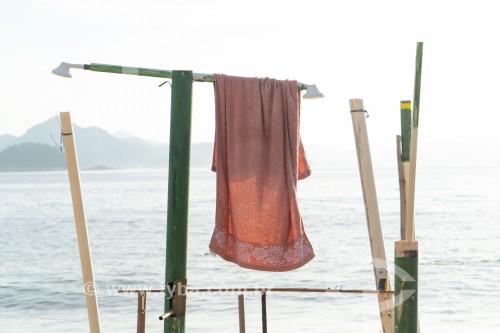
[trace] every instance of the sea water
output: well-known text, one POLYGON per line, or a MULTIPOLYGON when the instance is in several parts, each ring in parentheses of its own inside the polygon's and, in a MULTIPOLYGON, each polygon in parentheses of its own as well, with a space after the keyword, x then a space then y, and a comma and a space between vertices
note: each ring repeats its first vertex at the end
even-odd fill
MULTIPOLYGON (((416 215, 420 259, 419 286, 420 322, 422 332, 500 332, 500 222, 500 167, 465 168, 420 168, 418 173, 416 215)), ((26 172, 22 173, 0 173, 0 332, 89 332, 68 176, 65 172, 26 172)), ((206 168, 191 170, 188 258, 188 284, 192 287, 248 288, 263 287, 375 289, 370 247, 359 176, 356 168, 314 168, 310 178, 299 182, 298 197, 306 232, 315 250, 316 258, 305 266, 292 272, 276 273, 247 270, 209 254, 208 247, 214 225, 215 203, 215 175, 206 168)), ((118 288, 161 288, 164 282, 165 258, 167 183, 167 170, 114 170, 110 171, 82 171, 81 179, 98 296, 102 332, 136 332, 137 295, 117 294, 118 288)), ((292 293, 271 292, 267 297, 268 332, 381 332, 376 295, 292 293)), ((237 292, 228 291, 209 294, 188 294, 187 332, 238 332, 237 292)), ((393 273, 394 241, 399 239, 399 194, 397 172, 392 168, 375 169, 378 198, 389 266, 393 273)), ((146 319, 148 332, 162 332, 163 294, 148 294, 146 319)), ((260 294, 249 292, 245 297, 247 332, 261 332, 260 294)))

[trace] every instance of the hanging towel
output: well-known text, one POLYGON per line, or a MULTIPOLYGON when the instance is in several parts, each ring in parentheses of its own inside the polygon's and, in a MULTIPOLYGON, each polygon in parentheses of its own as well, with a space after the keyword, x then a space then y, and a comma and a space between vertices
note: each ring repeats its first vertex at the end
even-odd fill
POLYGON ((301 267, 314 257, 313 249, 305 233, 296 198, 297 180, 305 178, 311 174, 299 134, 300 106, 300 95, 297 88, 297 81, 282 81, 266 78, 244 78, 215 74, 216 134, 212 169, 217 175, 217 190, 215 227, 209 247, 212 253, 246 268, 267 271, 287 271, 301 267))

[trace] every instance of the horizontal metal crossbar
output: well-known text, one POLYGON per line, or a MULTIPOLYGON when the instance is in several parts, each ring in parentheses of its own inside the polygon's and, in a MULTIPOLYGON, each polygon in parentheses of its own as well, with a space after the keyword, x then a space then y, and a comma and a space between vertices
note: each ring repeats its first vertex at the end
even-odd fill
MULTIPOLYGON (((385 290, 370 290, 348 289, 312 288, 187 288, 187 292, 194 293, 204 293, 229 292, 231 291, 240 293, 251 292, 288 292, 311 293, 334 293, 357 294, 384 294, 393 295, 395 291, 385 290)), ((146 292, 165 292, 165 289, 119 289, 118 292, 121 293, 146 292)))

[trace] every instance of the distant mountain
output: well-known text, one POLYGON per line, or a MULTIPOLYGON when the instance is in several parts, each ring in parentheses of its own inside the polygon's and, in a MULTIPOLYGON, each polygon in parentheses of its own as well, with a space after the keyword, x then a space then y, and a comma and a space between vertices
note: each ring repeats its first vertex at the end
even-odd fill
POLYGON ((17 138, 12 144, 15 145, 19 145, 23 143, 39 143, 47 145, 50 145, 55 147, 54 140, 58 141, 60 137, 61 129, 59 124, 55 117, 50 119, 42 123, 36 125, 27 130, 25 134, 17 138))
POLYGON ((50 146, 38 143, 23 143, 23 144, 11 146, 1 152, 0 153, 0 171, 15 171, 60 170, 65 168, 66 162, 64 154, 53 146, 50 146))
POLYGON ((113 136, 114 136, 121 139, 128 138, 135 138, 136 136, 130 132, 123 130, 119 130, 113 133, 112 132, 113 136))
POLYGON ((165 144, 150 140, 144 140, 139 138, 133 134, 127 131, 123 130, 120 130, 113 133, 113 136, 131 143, 136 143, 140 142, 144 143, 144 142, 154 146, 163 146, 167 144, 165 144))
MULTIPOLYGON (((74 135, 80 169, 103 168, 142 168, 168 167, 168 145, 162 144, 151 144, 139 138, 127 136, 123 138, 119 138, 98 127, 81 128, 73 123, 74 135)), ((49 170, 66 169, 65 155, 56 149, 60 142, 60 126, 54 118, 30 128, 22 137, 2 136, 0 142, 7 148, 0 152, 0 171, 49 170)), ((210 166, 212 150, 212 143, 192 144, 191 166, 210 166)))
POLYGON ((14 136, 9 134, 3 134, 5 135, 0 135, 0 151, 1 151, 8 147, 12 145, 13 143, 13 142, 18 138, 14 136))

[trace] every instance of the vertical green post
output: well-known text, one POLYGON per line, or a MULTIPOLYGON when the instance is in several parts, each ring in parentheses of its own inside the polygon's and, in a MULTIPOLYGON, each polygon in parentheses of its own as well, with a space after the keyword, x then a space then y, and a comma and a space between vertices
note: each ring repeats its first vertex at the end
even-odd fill
POLYGON ((402 162, 408 162, 410 159, 410 151, 411 129, 411 101, 407 100, 400 101, 401 123, 401 143, 402 151, 401 158, 402 162))
POLYGON ((414 85, 413 106, 413 123, 411 127, 418 128, 419 122, 419 115, 420 95, 421 79, 422 69, 423 47, 423 42, 417 42, 416 58, 415 75, 414 85))
POLYGON ((395 311, 394 319, 395 333, 418 333, 418 241, 409 242, 405 241, 397 241, 395 244, 395 311))
POLYGON ((412 120, 411 117, 411 101, 407 100, 400 101, 401 131, 401 140, 399 149, 400 153, 398 157, 398 167, 400 174, 400 197, 401 219, 401 239, 404 240, 408 238, 406 236, 409 226, 407 225, 409 220, 408 211, 409 186, 410 168, 411 125, 412 120))
POLYGON ((173 308, 175 312, 174 316, 166 318, 164 322, 164 333, 183 333, 185 329, 185 299, 175 304, 176 296, 171 298, 167 288, 175 285, 175 293, 181 298, 186 291, 187 255, 188 217, 189 179, 191 128, 192 89, 193 75, 192 71, 172 71, 172 80, 170 138, 169 163, 168 194, 166 254, 165 295, 165 313, 173 308))
MULTIPOLYGON (((395 308, 394 323, 395 333, 416 333, 419 331, 418 308, 418 243, 415 239, 415 221, 414 217, 415 199, 416 165, 419 116, 420 92, 422 67, 423 45, 422 41, 417 43, 415 74, 413 103, 412 122, 410 132, 410 137, 409 156, 402 152, 402 160, 405 188, 402 206, 402 218, 406 218, 405 225, 405 237, 400 241, 395 242, 395 308), (409 164, 403 160, 408 157, 409 164)), ((406 134, 409 121, 406 117, 408 117, 408 110, 412 105, 403 105, 405 101, 401 101, 401 105, 402 137, 406 134)), ((402 146, 403 150, 408 147, 403 143, 402 146)))

